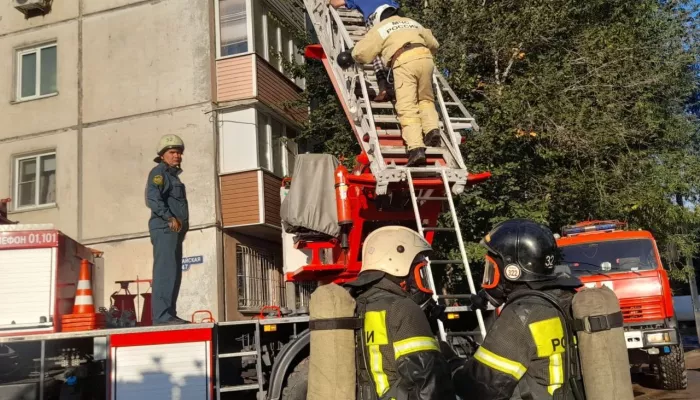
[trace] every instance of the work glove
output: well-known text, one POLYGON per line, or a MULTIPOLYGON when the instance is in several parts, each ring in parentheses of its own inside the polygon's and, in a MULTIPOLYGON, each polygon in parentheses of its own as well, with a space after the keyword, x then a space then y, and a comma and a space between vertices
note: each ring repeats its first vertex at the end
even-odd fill
POLYGON ((170 217, 168 221, 168 225, 172 232, 180 232, 182 228, 182 224, 181 223, 178 219, 174 217, 170 217))
POLYGON ((459 356, 449 343, 445 342, 446 341, 439 340, 439 345, 440 351, 445 358, 449 366, 451 371, 453 372, 464 364, 464 360, 461 358, 459 356))
POLYGON ((352 56, 352 52, 353 48, 347 50, 340 53, 339 54, 337 58, 337 62, 340 67, 344 69, 347 69, 351 67, 355 64, 355 61, 352 56))

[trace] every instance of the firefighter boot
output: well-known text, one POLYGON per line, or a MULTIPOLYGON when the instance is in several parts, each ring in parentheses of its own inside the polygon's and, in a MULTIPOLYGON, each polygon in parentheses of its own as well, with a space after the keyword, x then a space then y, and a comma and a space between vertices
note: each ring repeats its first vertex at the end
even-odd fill
POLYGON ((377 77, 378 87, 378 95, 374 99, 375 102, 387 102, 393 100, 394 97, 390 86, 386 78, 387 77, 377 77))
POLYGON ((426 146, 433 147, 437 147, 440 145, 441 139, 440 133, 439 129, 433 129, 426 134, 424 138, 424 142, 426 146))
POLYGON ((425 153, 425 147, 419 147, 409 151, 409 157, 406 166, 409 167, 419 166, 424 164, 426 160, 425 153))

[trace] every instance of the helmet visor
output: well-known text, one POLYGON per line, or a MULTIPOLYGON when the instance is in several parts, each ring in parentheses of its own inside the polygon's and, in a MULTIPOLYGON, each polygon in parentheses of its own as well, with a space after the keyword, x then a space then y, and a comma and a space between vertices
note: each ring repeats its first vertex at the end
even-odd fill
POLYGON ((485 264, 481 287, 482 286, 485 289, 491 289, 497 286, 500 279, 500 275, 499 270, 497 264, 493 258, 487 255, 485 257, 485 264))
POLYGON ((422 261, 416 265, 413 271, 413 281, 416 289, 417 289, 421 292, 432 295, 434 291, 430 289, 430 287, 427 266, 427 261, 422 261))

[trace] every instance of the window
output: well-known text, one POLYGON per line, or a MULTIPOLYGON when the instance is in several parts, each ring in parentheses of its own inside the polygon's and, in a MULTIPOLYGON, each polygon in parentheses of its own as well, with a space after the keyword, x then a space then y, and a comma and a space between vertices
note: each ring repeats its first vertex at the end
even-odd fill
POLYGON ((17 208, 26 208, 54 204, 56 200, 56 153, 46 153, 44 154, 28 157, 17 158, 15 165, 15 197, 17 200, 17 208))
POLYGON ((286 75, 289 79, 298 83, 304 83, 299 79, 295 80, 290 71, 285 69, 283 64, 280 60, 280 58, 293 63, 303 63, 303 57, 297 53, 298 48, 295 44, 291 29, 280 24, 288 25, 286 22, 279 23, 280 17, 276 14, 272 13, 269 8, 265 6, 263 1, 260 0, 255 6, 255 51, 267 61, 272 66, 279 71, 286 75))
POLYGON ((261 249, 236 244, 236 252, 238 287, 238 305, 240 311, 258 311, 262 306, 271 305, 286 307, 285 285, 282 273, 277 266, 274 254, 261 249))
POLYGON ((55 43, 33 48, 17 51, 17 100, 21 101, 34 99, 52 95, 57 93, 57 47, 55 43))
POLYGON ((220 56, 224 57, 237 54, 248 52, 248 32, 247 17, 246 0, 219 0, 220 46, 220 56))
POLYGON ((258 144, 259 166, 272 172, 279 177, 292 175, 294 165, 298 151, 298 146, 292 139, 296 137, 296 132, 291 128, 259 111, 258 112, 258 144))

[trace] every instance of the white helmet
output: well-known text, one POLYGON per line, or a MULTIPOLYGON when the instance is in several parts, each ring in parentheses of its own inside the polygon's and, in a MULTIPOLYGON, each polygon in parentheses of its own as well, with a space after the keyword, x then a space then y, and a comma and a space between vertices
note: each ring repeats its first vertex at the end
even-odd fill
POLYGON ((360 272, 375 270, 383 272, 398 277, 403 277, 408 275, 415 259, 419 254, 428 252, 432 250, 430 244, 414 230, 401 226, 387 226, 376 229, 365 238, 362 253, 362 267, 360 272))
POLYGON ((396 8, 390 5, 386 4, 380 6, 370 15, 369 20, 371 21, 372 25, 372 26, 376 26, 379 22, 382 22, 380 20, 382 13, 388 9, 392 9, 392 10, 396 11, 396 8))
POLYGON ((166 134, 160 138, 156 151, 158 156, 154 158, 153 162, 159 163, 163 154, 168 150, 173 148, 177 148, 183 153, 185 149, 184 141, 178 136, 173 134, 166 134))

